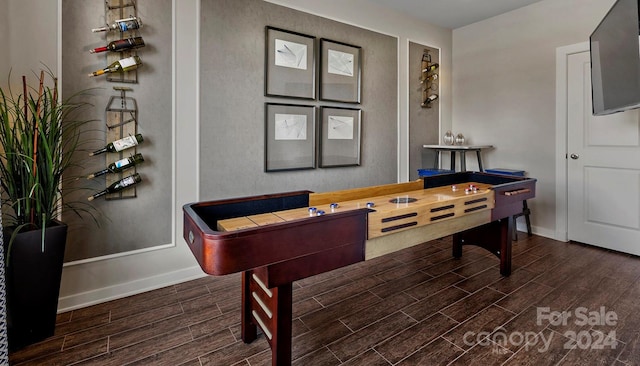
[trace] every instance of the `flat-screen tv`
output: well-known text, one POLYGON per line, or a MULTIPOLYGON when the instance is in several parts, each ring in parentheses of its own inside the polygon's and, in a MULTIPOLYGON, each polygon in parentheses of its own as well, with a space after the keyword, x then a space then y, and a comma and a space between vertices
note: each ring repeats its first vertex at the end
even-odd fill
POLYGON ((640 53, 639 40, 640 30, 639 23, 640 19, 639 6, 640 0, 617 0, 590 36, 591 79, 593 115, 604 115, 640 107, 640 53))

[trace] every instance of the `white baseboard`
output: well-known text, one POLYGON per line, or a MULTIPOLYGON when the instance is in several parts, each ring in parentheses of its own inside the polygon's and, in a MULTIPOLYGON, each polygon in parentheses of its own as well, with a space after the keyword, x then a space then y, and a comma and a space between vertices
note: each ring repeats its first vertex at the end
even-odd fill
POLYGON ((64 312, 93 305, 104 302, 125 297, 191 280, 207 276, 198 265, 187 268, 155 276, 90 291, 59 298, 58 305, 58 313, 64 312))

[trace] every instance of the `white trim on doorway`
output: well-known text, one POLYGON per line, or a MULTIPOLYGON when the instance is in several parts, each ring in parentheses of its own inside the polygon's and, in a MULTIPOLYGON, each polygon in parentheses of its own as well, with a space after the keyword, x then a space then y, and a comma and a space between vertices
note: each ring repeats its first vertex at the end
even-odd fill
POLYGON ((589 41, 556 48, 556 165, 556 229, 554 239, 565 242, 569 240, 568 230, 567 167, 567 128, 568 124, 567 115, 567 63, 569 55, 582 52, 589 51, 589 41))

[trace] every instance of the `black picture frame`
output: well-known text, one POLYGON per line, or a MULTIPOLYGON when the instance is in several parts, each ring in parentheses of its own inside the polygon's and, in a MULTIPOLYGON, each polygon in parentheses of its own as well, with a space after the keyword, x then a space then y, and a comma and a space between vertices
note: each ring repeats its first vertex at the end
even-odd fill
POLYGON ((266 26, 265 31, 266 46, 265 51, 265 96, 280 97, 314 100, 316 99, 316 85, 315 81, 316 69, 315 54, 316 38, 312 36, 269 26, 266 26))
POLYGON ((303 105, 276 103, 265 103, 265 171, 269 172, 293 170, 312 169, 316 168, 316 107, 312 105, 303 105))
POLYGON ((355 108, 322 106, 320 109, 321 120, 320 127, 320 168, 354 166, 361 166, 361 142, 362 110, 355 108))
POLYGON ((319 96, 320 100, 359 104, 361 101, 361 75, 362 71, 361 60, 361 47, 327 39, 323 38, 320 41, 320 64, 321 64, 319 96))

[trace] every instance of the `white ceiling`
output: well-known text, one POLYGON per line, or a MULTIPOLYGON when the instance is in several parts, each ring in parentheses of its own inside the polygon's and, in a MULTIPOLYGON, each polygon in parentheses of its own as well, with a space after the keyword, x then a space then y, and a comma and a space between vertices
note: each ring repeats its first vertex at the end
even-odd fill
POLYGON ((408 14, 432 24, 446 28, 453 29, 467 25, 538 2, 543 0, 368 0, 370 2, 408 14))

